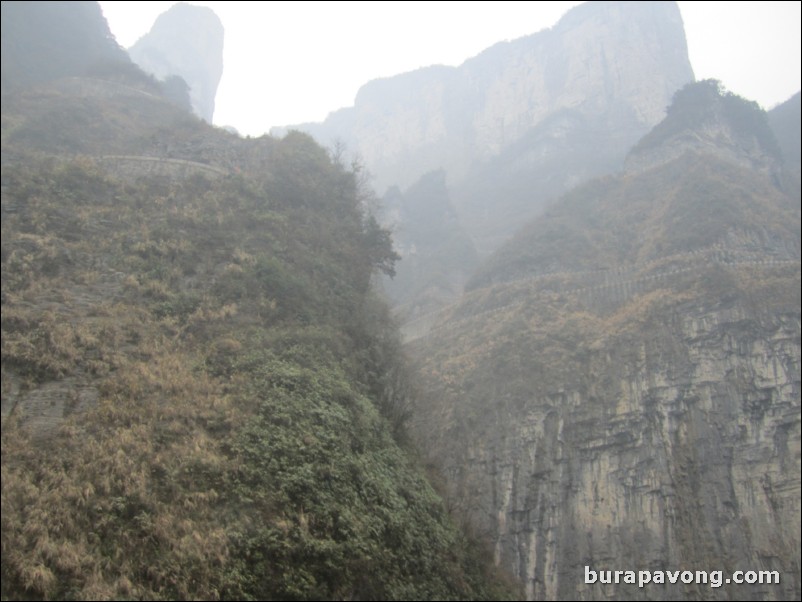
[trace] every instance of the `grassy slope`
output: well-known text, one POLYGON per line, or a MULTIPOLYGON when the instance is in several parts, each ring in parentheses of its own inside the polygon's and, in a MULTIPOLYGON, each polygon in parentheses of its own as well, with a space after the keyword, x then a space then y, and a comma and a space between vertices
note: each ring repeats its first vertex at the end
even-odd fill
MULTIPOLYGON (((396 376, 402 370, 394 333, 369 287, 372 270, 387 259, 387 247, 365 226, 353 177, 305 136, 226 143, 212 128, 180 119, 173 139, 166 113, 154 114, 162 136, 147 134, 148 110, 107 104, 90 131, 56 119, 51 133, 24 111, 48 105, 4 102, 4 155, 15 160, 3 166, 2 276, 2 395, 27 394, 49 384, 76 380, 97 393, 97 402, 84 407, 74 399, 65 406, 74 410, 55 431, 30 432, 17 407, 3 422, 2 495, 2 592, 4 598, 374 598, 405 599, 506 597, 511 590, 491 576, 477 547, 456 529, 435 492, 393 437, 404 402, 396 376), (139 132, 134 151, 142 155, 179 139, 215 140, 214 152, 249 168, 241 174, 213 180, 203 178, 117 180, 86 157, 58 160, 42 155, 69 147, 69 137, 80 138, 84 154, 124 150, 126 133, 139 132), (50 133, 57 149, 47 148, 50 133)), ((84 102, 55 92, 62 108, 84 102)))

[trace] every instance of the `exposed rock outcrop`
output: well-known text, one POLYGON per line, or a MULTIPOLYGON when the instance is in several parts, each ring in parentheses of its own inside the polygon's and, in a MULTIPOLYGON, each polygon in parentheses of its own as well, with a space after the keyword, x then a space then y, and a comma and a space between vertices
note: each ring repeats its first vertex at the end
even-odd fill
POLYGON ((431 392, 416 409, 414 433, 443 467, 453 504, 469 513, 478 529, 494 542, 497 561, 523 579, 528 599, 796 599, 800 593, 800 205, 798 177, 780 172, 765 115, 751 104, 699 83, 700 120, 675 120, 685 113, 680 105, 640 146, 655 162, 577 188, 525 229, 478 273, 461 302, 438 316, 439 327, 410 347, 425 375, 424 388, 431 392), (726 580, 736 571, 778 571, 780 584, 606 585, 585 583, 585 566, 593 570, 721 570, 726 580), (724 102, 740 103, 735 113, 721 110, 724 102))
MULTIPOLYGON (((298 126, 327 145, 340 140, 364 159, 380 192, 393 184, 405 189, 431 170, 443 170, 457 218, 480 258, 487 257, 560 195, 583 181, 619 169, 629 148, 662 118, 674 91, 693 80, 679 8, 672 2, 593 2, 580 5, 565 15, 554 27, 513 41, 499 43, 456 67, 435 66, 367 83, 357 94, 354 106, 332 113, 324 123, 298 126)), ((392 296, 406 320, 415 315, 420 325, 427 321, 419 313, 432 307, 432 297, 411 298, 405 294, 392 296)), ((443 265, 456 281, 466 281, 472 268, 461 261, 444 264, 441 256, 426 258, 422 250, 417 256, 418 265, 443 265)), ((400 222, 397 229, 411 233, 415 224, 400 222)), ((440 300, 440 306, 457 298, 458 291, 440 300)), ((433 273, 422 272, 423 279, 433 279, 433 273)), ((451 234, 444 229, 439 235, 443 240, 451 234)))
MULTIPOLYGON (((495 542, 497 560, 524 580, 528 599, 792 599, 799 591, 799 450, 799 319, 789 287, 798 286, 799 264, 786 270, 709 270, 685 281, 689 291, 698 291, 703 278, 787 278, 785 310, 776 316, 758 315, 746 303, 722 303, 690 293, 688 300, 658 301, 666 293, 658 287, 619 306, 618 312, 605 316, 572 300, 559 302, 580 314, 551 329, 541 308, 507 312, 495 329, 476 321, 459 329, 463 345, 471 328, 493 333, 485 352, 455 353, 437 363, 449 384, 439 390, 453 407, 443 404, 424 411, 418 428, 448 425, 445 431, 425 433, 435 440, 454 499, 495 542), (659 587, 584 585, 583 569, 586 565, 596 570, 724 570, 777 570, 782 578, 780 585, 659 587), (460 399, 480 392, 485 403, 459 406, 460 399), (624 330, 616 323, 628 314, 637 322, 624 330)), ((460 340, 453 331, 436 333, 449 345, 460 340)), ((554 304, 549 309, 551 319, 560 320, 554 304)))
POLYGON ((445 168, 453 181, 462 178, 473 162, 495 156, 557 111, 571 109, 586 117, 624 118, 634 127, 647 130, 661 119, 674 91, 692 79, 680 13, 674 2, 636 3, 606 2, 584 4, 570 11, 554 28, 509 42, 499 43, 458 67, 430 67, 366 84, 358 93, 354 106, 333 113, 324 123, 300 126, 327 144, 338 137, 363 156, 381 188, 393 184, 407 186, 430 169, 445 168))
POLYGON ((143 69, 161 79, 165 79, 171 76, 179 76, 188 84, 192 110, 210 124, 213 118, 217 88, 223 72, 223 51, 224 31, 223 26, 216 14, 209 8, 182 3, 178 3, 157 18, 150 32, 138 40, 129 50, 132 59, 143 69))

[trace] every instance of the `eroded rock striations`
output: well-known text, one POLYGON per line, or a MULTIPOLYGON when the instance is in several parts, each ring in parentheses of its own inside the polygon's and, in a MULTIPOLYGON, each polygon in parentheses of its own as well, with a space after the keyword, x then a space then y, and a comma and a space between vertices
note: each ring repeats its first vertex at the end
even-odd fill
POLYGON ((800 593, 800 203, 798 175, 783 173, 764 115, 755 105, 724 93, 709 81, 685 89, 666 119, 630 157, 628 172, 589 183, 570 193, 499 252, 475 278, 463 300, 440 316, 440 326, 412 346, 431 393, 416 410, 415 433, 443 468, 453 503, 469 513, 478 529, 494 542, 497 562, 515 572, 524 582, 528 599, 796 599, 800 593), (585 583, 585 566, 593 570, 721 570, 726 579, 735 571, 778 571, 780 584, 603 585, 585 583), (701 100, 703 110, 697 115, 680 101, 690 96, 701 100), (704 141, 677 153, 679 140, 704 141), (711 140, 722 141, 714 153, 711 140))

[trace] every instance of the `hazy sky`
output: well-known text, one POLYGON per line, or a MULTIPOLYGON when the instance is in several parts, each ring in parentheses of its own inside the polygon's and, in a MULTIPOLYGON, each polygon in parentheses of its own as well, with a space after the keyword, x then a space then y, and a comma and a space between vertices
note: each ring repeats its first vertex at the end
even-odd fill
MULTIPOLYGON (((553 26, 566 11, 580 2, 266 2, 190 1, 214 9, 225 27, 224 73, 218 92, 214 123, 235 126, 242 134, 261 135, 273 126, 323 120, 332 110, 352 105, 359 87, 371 79, 385 77, 433 64, 457 65, 496 42, 516 38, 553 26)), ((697 79, 712 77, 721 80, 728 89, 770 108, 800 90, 802 43, 800 38, 801 2, 691 2, 679 2, 685 26, 690 58, 697 79)), ((176 3, 172 1, 100 1, 111 29, 120 44, 127 48, 148 31, 158 15, 176 3)))

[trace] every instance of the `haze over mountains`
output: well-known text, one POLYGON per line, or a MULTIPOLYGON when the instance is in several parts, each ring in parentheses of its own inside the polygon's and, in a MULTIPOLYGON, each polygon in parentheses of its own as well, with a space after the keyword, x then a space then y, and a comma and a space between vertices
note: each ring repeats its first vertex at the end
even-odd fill
POLYGON ((352 107, 332 114, 324 123, 300 126, 322 140, 341 140, 357 149, 381 187, 393 184, 382 200, 402 258, 395 281, 386 283, 426 390, 413 411, 413 432, 434 461, 441 463, 452 499, 495 544, 496 560, 524 581, 527 599, 672 598, 676 599, 787 598, 799 593, 800 403, 800 216, 798 95, 766 115, 757 105, 721 90, 715 81, 693 82, 680 16, 674 3, 592 3, 576 7, 551 30, 491 48, 457 68, 429 68, 366 84, 352 107), (712 589, 708 586, 622 590, 600 584, 583 585, 583 567, 704 567, 718 563, 733 570, 777 570, 783 577, 782 586, 712 589))
POLYGON ((11 88, 45 81, 70 75, 84 75, 90 66, 115 62, 130 63, 130 59, 113 39, 98 3, 90 1, 68 3, 43 1, 27 5, 21 2, 2 2, 2 88, 4 92, 11 88), (47 37, 40 36, 42 31, 48 31, 47 37))
MULTIPOLYGON (((430 67, 366 84, 358 93, 353 107, 336 111, 323 123, 298 126, 328 144, 339 139, 362 156, 372 171, 379 191, 390 185, 408 186, 434 166, 446 169, 451 179, 462 179, 475 161, 494 157, 553 114, 563 110, 574 110, 580 117, 629 121, 643 133, 660 120, 673 92, 693 78, 686 47, 680 14, 675 2, 658 2, 629 6, 623 2, 586 3, 570 11, 555 27, 511 42, 501 42, 458 67, 430 67)), ((627 131, 617 134, 636 138, 640 136, 627 131)))
MULTIPOLYGON (((485 257, 508 239, 521 224, 541 212, 547 203, 583 180, 619 168, 628 149, 662 118, 674 92, 693 79, 679 9, 671 2, 640 3, 606 2, 583 4, 571 10, 552 28, 514 41, 497 44, 458 67, 431 67, 366 84, 358 93, 354 106, 332 113, 324 123, 298 125, 326 145, 338 140, 362 157, 380 191, 393 184, 405 189, 430 170, 444 170, 457 222, 448 228, 462 228, 476 250, 475 257, 485 257)), ((417 295, 411 296, 398 285, 387 286, 404 322, 423 316, 446 301, 456 299, 475 264, 464 260, 448 263, 449 251, 436 247, 420 247, 410 226, 394 215, 386 222, 395 229, 398 247, 411 261, 399 265, 399 281, 407 279, 407 265, 426 266, 425 280, 434 281, 433 274, 448 272, 451 280, 427 287, 416 286, 417 295)), ((437 237, 446 240, 451 237, 444 229, 437 237)))
POLYGON ((419 439, 442 464, 453 496, 496 543, 497 559, 525 581, 528 599, 670 598, 675 599, 790 599, 799 591, 800 434, 800 211, 798 174, 784 172, 765 116, 755 104, 719 93, 714 82, 699 82, 680 91, 666 119, 631 152, 628 172, 580 185, 513 238, 476 274, 460 302, 443 314, 433 332, 413 346, 428 392, 413 414, 419 439), (685 588, 584 584, 584 567, 726 567, 725 571, 776 570, 783 576, 781 586, 690 586, 685 588), (736 157, 729 140, 742 141, 736 157), (678 154, 677 140, 685 140, 685 152, 678 154), (697 144, 703 138, 721 145, 697 144))
POLYGON ((460 66, 428 68, 365 84, 354 107, 335 112, 325 123, 302 126, 324 143, 345 142, 327 151, 304 133, 244 139, 197 119, 185 97, 131 64, 89 2, 64 23, 71 61, 47 63, 55 22, 33 3, 3 2, 2 376, 3 398, 3 597, 63 598, 510 599, 518 583, 526 599, 800 599, 801 222, 799 93, 769 113, 709 80, 694 82, 676 3, 595 2, 578 6, 551 29, 492 47, 460 66), (586 567, 597 570, 775 571, 779 583, 586 584, 586 567), (356 151, 381 187, 380 214, 359 165, 345 166, 348 151, 356 151), (391 296, 407 345, 372 288, 379 282, 391 296), (7 9, 29 16, 26 37, 5 30, 7 9), (492 571, 480 545, 456 526, 461 521, 488 546, 501 574, 492 571), (414 454, 429 460, 428 478, 414 454))
POLYGON ((171 76, 180 76, 189 87, 189 94, 193 112, 210 124, 213 119, 216 93, 223 71, 223 53, 224 31, 222 23, 211 9, 180 2, 158 17, 150 31, 136 42, 129 50, 131 59, 145 71, 163 80, 171 76))
POLYGON ((206 123, 164 97, 161 85, 127 60, 96 67, 96 46, 120 55, 97 8, 55 3, 73 17, 63 23, 71 35, 57 36, 58 19, 40 15, 40 3, 3 3, 3 24, 11 10, 32 26, 5 59, 11 67, 2 103, 2 530, 2 599, 504 599, 516 596, 517 586, 495 570, 482 545, 460 528, 404 440, 403 420, 412 386, 387 309, 370 288, 376 273, 390 272, 396 258, 388 235, 366 210, 356 176, 306 135, 295 133, 281 139, 243 139, 206 123), (75 59, 52 70, 46 56, 60 50, 75 59), (14 67, 12 57, 26 58, 37 57, 35 74, 14 67), (65 48, 52 48, 53 39, 65 39, 65 48))

